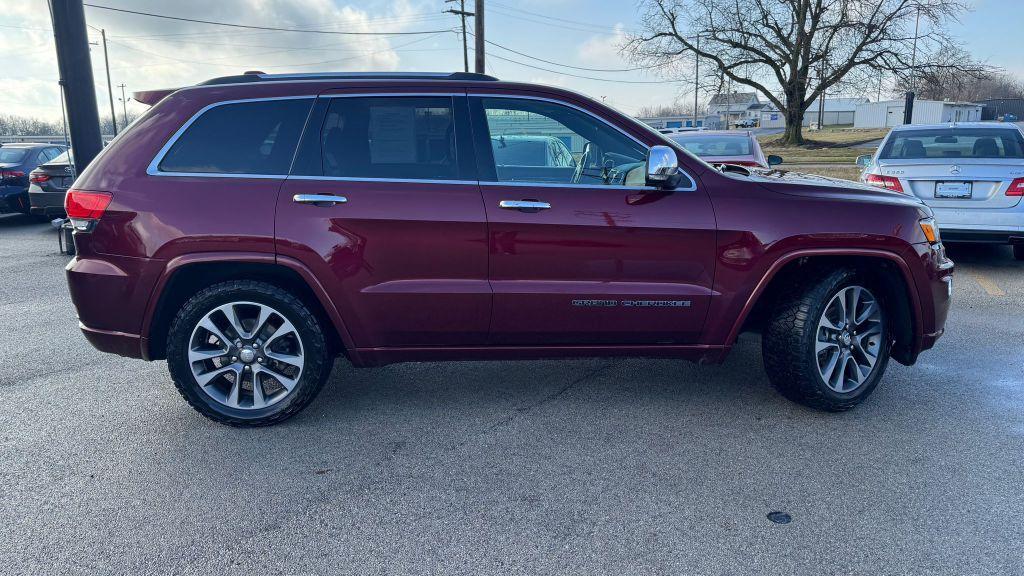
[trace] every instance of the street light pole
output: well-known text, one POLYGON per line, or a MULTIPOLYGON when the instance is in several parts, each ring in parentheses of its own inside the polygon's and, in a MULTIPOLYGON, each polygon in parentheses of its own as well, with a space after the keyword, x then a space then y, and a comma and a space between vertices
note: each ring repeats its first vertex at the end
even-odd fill
MULTIPOLYGON (((699 55, 695 50, 695 80, 694 97, 693 120, 693 128, 697 127, 698 96, 699 86, 699 55)), ((699 52, 700 46, 700 35, 696 35, 696 48, 699 52)))
POLYGON ((105 33, 105 29, 100 29, 103 47, 107 81, 112 124, 114 136, 116 136, 118 132, 114 103, 114 99, 112 91, 107 43, 105 33))
POLYGON ((123 118, 124 126, 127 127, 128 123, 126 108, 126 102, 127 100, 125 94, 125 89, 126 85, 123 83, 118 86, 121 90, 122 94, 121 100, 123 109, 123 118))

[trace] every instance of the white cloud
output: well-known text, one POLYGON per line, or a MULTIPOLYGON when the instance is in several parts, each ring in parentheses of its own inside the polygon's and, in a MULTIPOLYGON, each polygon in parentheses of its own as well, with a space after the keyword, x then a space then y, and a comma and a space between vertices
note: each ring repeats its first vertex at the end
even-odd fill
MULTIPOLYGON (((115 102, 119 116, 122 110, 116 100, 121 94, 117 85, 124 83, 129 91, 188 85, 210 78, 256 69, 271 72, 296 72, 360 70, 394 71, 402 66, 402 46, 414 49, 432 46, 433 40, 424 35, 386 36, 354 36, 266 31, 206 25, 113 12, 86 7, 88 25, 106 29, 115 102)), ((361 32, 428 30, 449 29, 451 24, 430 0, 400 0, 359 8, 334 0, 140 0, 109 4, 131 10, 227 22, 248 23, 278 27, 361 32)), ((5 4, 5 21, 18 23, 19 28, 5 29, 0 39, 0 51, 18 63, 15 69, 7 68, 4 76, 16 82, 16 89, 6 88, 0 95, 0 113, 36 116, 51 120, 60 119, 58 73, 48 11, 37 2, 19 2, 5 4)), ((94 44, 91 51, 100 115, 110 115, 102 48, 94 44)), ((90 29, 90 41, 99 42, 100 32, 90 29)))
POLYGON ((609 68, 621 68, 628 67, 628 63, 623 58, 619 50, 626 40, 626 33, 623 23, 616 23, 613 34, 593 35, 580 45, 577 51, 578 56, 581 60, 594 67, 609 68))

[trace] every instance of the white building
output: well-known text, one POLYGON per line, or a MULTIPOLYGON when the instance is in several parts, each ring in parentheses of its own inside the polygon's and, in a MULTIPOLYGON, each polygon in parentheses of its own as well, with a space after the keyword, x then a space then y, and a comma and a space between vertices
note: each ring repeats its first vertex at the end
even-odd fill
POLYGON ((738 122, 750 119, 758 119, 765 105, 760 102, 756 93, 730 93, 726 94, 717 94, 710 99, 708 106, 708 113, 719 117, 722 124, 734 125, 738 122))
MULTIPOLYGON (((967 102, 958 102, 927 100, 915 100, 911 124, 930 124, 956 122, 980 121, 983 105, 967 102)), ((857 106, 854 118, 854 128, 878 128, 903 124, 905 103, 903 99, 865 103, 857 106)))
MULTIPOLYGON (((838 97, 824 99, 824 112, 820 123, 824 126, 851 125, 855 124, 855 114, 857 106, 870 102, 864 97, 838 97)), ((761 113, 759 126, 763 128, 785 128, 784 114, 768 105, 761 113)), ((819 122, 820 99, 817 100, 806 110, 803 121, 804 126, 819 122)))
MULTIPOLYGON (((665 129, 680 128, 701 127, 710 126, 708 118, 702 115, 698 115, 695 120, 693 114, 687 115, 670 116, 654 117, 641 117, 637 119, 655 129, 665 129)), ((713 119, 717 119, 716 115, 713 119)))

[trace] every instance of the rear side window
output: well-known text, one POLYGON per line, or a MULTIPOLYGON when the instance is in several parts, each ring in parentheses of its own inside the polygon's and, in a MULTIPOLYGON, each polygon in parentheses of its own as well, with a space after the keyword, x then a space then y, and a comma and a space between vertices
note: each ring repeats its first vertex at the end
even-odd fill
POLYGON ((1018 130, 1002 128, 950 128, 946 129, 904 130, 893 132, 879 155, 879 159, 973 158, 1024 158, 1024 139, 1018 130))
POLYGON ((361 178, 443 180, 457 179, 458 171, 453 107, 451 97, 342 97, 331 99, 321 134, 322 168, 324 176, 361 178))
POLYGON ((312 104, 313 98, 245 102, 219 105, 209 109, 189 125, 160 161, 159 170, 163 172, 274 175, 287 175, 299 137, 312 104))

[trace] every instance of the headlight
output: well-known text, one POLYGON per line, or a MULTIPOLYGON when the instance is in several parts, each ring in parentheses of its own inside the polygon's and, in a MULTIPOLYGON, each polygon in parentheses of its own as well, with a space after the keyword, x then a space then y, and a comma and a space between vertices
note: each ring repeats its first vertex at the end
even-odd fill
POLYGON ((941 239, 938 225, 933 218, 926 218, 919 221, 920 227, 928 242, 933 245, 941 243, 941 239))

